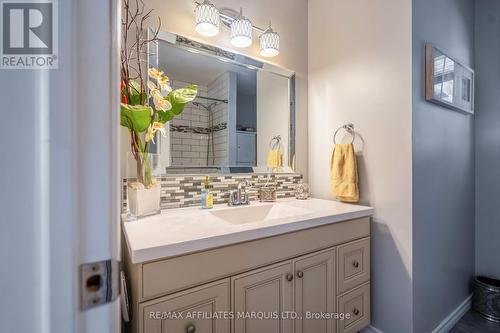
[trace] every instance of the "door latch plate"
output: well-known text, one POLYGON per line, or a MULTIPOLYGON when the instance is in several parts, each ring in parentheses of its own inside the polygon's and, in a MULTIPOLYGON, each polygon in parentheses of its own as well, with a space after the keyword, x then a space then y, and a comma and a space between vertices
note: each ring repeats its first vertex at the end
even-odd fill
POLYGON ((120 262, 115 260, 108 260, 91 263, 87 263, 80 265, 80 304, 81 310, 85 310, 91 308, 114 301, 120 295, 120 262))

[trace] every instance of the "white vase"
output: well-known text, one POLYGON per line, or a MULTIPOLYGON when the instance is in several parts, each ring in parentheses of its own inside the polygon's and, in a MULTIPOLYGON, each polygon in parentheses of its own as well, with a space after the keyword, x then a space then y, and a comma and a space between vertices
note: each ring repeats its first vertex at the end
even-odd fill
POLYGON ((128 186, 128 203, 131 214, 137 217, 145 216, 160 213, 160 199, 161 187, 158 182, 149 188, 137 187, 133 183, 128 186))

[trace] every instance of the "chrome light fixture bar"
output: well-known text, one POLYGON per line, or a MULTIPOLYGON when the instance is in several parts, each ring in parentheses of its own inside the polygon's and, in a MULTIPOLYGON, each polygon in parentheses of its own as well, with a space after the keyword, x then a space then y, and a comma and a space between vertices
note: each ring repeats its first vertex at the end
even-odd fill
POLYGON ((195 2, 196 6, 195 11, 195 27, 197 32, 205 36, 214 36, 218 34, 220 22, 231 29, 231 42, 235 47, 242 48, 252 45, 252 31, 254 30, 260 33, 260 54, 265 57, 273 57, 279 55, 279 34, 272 29, 270 24, 267 29, 263 29, 252 24, 250 20, 243 16, 241 8, 239 13, 231 9, 218 9, 208 0, 201 2, 195 2))

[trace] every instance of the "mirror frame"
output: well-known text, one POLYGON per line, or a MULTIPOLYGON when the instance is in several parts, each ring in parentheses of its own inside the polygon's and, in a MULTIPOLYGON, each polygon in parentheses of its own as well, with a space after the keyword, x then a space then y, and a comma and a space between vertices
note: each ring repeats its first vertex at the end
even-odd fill
MULTIPOLYGON (((177 34, 165 31, 159 31, 157 37, 158 41, 149 42, 147 49, 148 55, 147 64, 147 68, 153 66, 158 67, 159 63, 158 54, 159 51, 158 40, 167 43, 174 47, 185 50, 189 52, 200 54, 221 60, 239 66, 255 70, 260 69, 287 78, 289 82, 290 108, 289 117, 288 165, 294 173, 295 166, 296 114, 296 103, 295 99, 296 95, 295 86, 295 72, 285 68, 260 60, 255 59, 246 55, 191 39, 177 34)), ((234 166, 215 166, 221 169, 220 173, 224 175, 225 171, 234 166)), ((148 31, 148 38, 155 32, 151 27, 148 31)), ((177 167, 182 169, 182 166, 177 167)))

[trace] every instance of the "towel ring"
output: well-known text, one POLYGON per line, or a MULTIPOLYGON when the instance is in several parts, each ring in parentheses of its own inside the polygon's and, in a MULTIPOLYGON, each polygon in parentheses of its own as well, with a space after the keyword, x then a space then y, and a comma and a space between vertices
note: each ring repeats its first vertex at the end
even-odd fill
POLYGON ((346 130, 352 137, 351 144, 353 144, 355 139, 355 136, 354 125, 351 123, 347 124, 346 124, 336 129, 333 139, 334 144, 336 144, 336 137, 339 131, 342 129, 346 130))
POLYGON ((279 148, 281 140, 281 136, 279 135, 278 135, 274 137, 270 140, 269 146, 272 150, 273 149, 279 148))

